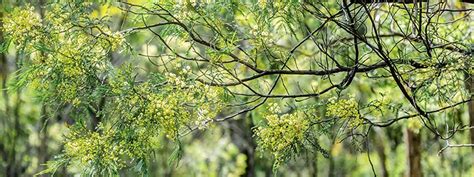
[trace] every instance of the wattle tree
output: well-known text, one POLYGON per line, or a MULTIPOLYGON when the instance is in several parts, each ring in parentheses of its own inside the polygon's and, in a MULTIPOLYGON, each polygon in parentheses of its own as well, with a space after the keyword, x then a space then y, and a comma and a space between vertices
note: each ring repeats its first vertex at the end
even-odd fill
MULTIPOLYGON (((445 175, 446 171, 433 165, 435 159, 456 147, 464 147, 460 154, 448 158, 454 159, 471 154, 469 147, 474 147, 474 105, 472 101, 474 89, 474 37, 473 5, 468 1, 321 1, 183 1, 162 1, 152 2, 135 1, 111 3, 72 2, 2 3, 0 45, 2 91, 0 133, 1 170, 6 176, 45 175, 124 176, 128 175, 171 176, 242 176, 324 174, 331 176, 404 175, 410 176, 445 175), (409 165, 398 168, 387 166, 393 156, 397 163, 409 165), (349 161, 364 170, 358 171, 345 166, 344 161, 349 161), (320 164, 327 164, 328 168, 318 172, 320 164), (349 158, 340 158, 343 150, 349 158)), ((464 173, 472 173, 466 164, 449 167, 464 173)), ((470 156, 467 163, 474 163, 474 157, 470 156)))

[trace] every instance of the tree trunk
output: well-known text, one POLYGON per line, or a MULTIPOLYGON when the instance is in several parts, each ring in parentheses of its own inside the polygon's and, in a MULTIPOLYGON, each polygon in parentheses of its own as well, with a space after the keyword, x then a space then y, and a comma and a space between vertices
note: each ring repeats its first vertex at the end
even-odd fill
POLYGON ((382 173, 382 177, 389 177, 388 172, 386 164, 386 161, 387 157, 385 153, 385 148, 384 144, 385 142, 383 137, 384 133, 381 129, 376 129, 376 136, 375 147, 380 160, 381 167, 382 173))
MULTIPOLYGON (((48 119, 46 111, 46 107, 44 104, 41 109, 41 112, 40 117, 41 115, 40 121, 37 126, 38 128, 38 137, 40 141, 40 145, 37 148, 38 163, 38 167, 37 172, 40 172, 45 169, 44 163, 45 165, 48 160, 49 160, 48 147, 47 145, 48 141, 48 119)), ((46 177, 46 175, 39 175, 42 177, 46 177)))
MULTIPOLYGON (((6 88, 7 84, 7 80, 9 72, 7 58, 4 52, 0 52, 0 74, 1 86, 3 101, 5 105, 5 118, 2 118, 4 126, 8 127, 13 125, 10 115, 9 96, 6 88)), ((16 153, 15 149, 16 139, 14 134, 10 137, 6 137, 8 143, 2 149, 4 160, 6 163, 5 176, 20 176, 17 172, 16 157, 16 153)), ((0 9, 0 29, 3 29, 3 9, 0 9)), ((0 30, 0 45, 4 42, 3 30, 0 30)), ((3 2, 0 2, 2 6, 3 8, 3 2)), ((12 133, 15 134, 17 133, 12 133)))
POLYGON ((239 151, 247 156, 245 174, 241 175, 247 177, 251 177, 255 176, 255 162, 254 160, 256 145, 252 138, 253 134, 251 127, 253 127, 252 118, 250 117, 246 118, 247 114, 242 114, 242 117, 240 119, 229 122, 230 129, 231 133, 231 138, 235 145, 238 147, 239 151))
POLYGON ((312 172, 311 176, 313 177, 317 177, 318 175, 318 156, 317 152, 314 156, 314 160, 312 164, 312 170, 311 174, 312 172))
MULTIPOLYGON (((334 160, 335 157, 331 155, 329 158, 329 164, 328 173, 328 177, 334 177, 336 176, 334 168, 335 164, 334 160)), ((331 151, 332 149, 334 146, 334 144, 331 148, 331 151)))
POLYGON ((419 177, 423 176, 422 172, 421 159, 421 138, 420 134, 415 132, 407 127, 406 132, 406 139, 408 155, 407 159, 408 159, 407 177, 419 177))
MULTIPOLYGON (((470 143, 473 144, 474 144, 474 128, 471 127, 474 127, 474 103, 473 101, 469 101, 471 102, 468 102, 469 123, 470 127, 470 143)), ((465 79, 466 77, 465 84, 466 88, 468 91, 471 97, 471 99, 474 93, 474 75, 470 75, 469 73, 465 73, 465 79)), ((473 164, 473 174, 474 172, 474 162, 473 164)), ((473 160, 474 158, 474 153, 473 154, 473 160)), ((474 151, 474 147, 473 150, 474 151)))

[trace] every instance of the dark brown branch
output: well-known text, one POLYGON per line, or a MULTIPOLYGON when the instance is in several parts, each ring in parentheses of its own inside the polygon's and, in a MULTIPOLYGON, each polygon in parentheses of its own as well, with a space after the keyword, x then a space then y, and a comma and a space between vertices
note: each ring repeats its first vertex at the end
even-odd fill
MULTIPOLYGON (((417 2, 416 0, 351 0, 352 3, 362 4, 379 3, 400 3, 409 4, 417 2)), ((427 2, 429 0, 420 0, 423 2, 427 2)))
MULTIPOLYGON (((366 118, 364 118, 366 121, 366 123, 370 124, 377 127, 387 127, 395 123, 400 120, 413 118, 421 115, 418 112, 417 114, 413 114, 400 117, 392 119, 386 122, 381 123, 373 122, 366 118)), ((464 104, 472 101, 472 99, 468 99, 445 107, 430 111, 425 112, 428 114, 431 114, 439 112, 464 104)))

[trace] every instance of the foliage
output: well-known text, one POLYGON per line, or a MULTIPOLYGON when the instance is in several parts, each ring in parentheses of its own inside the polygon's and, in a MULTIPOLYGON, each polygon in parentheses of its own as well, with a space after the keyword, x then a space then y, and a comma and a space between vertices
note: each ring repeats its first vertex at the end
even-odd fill
POLYGON ((304 135, 307 130, 309 126, 309 121, 305 118, 301 112, 289 113, 282 114, 281 109, 277 104, 273 104, 269 109, 269 115, 266 115, 265 118, 268 122, 268 126, 264 127, 258 127, 256 130, 256 134, 259 138, 259 145, 263 151, 267 151, 271 152, 274 157, 276 162, 274 166, 278 167, 280 163, 285 161, 287 157, 291 154, 293 150, 297 149, 304 140, 304 135))

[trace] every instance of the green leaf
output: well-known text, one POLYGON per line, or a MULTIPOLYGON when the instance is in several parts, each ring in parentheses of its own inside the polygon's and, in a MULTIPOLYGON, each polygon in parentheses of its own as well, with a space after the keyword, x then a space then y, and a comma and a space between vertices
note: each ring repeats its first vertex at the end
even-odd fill
POLYGON ((175 163, 176 163, 176 167, 179 163, 180 158, 181 159, 183 151, 182 146, 180 141, 178 141, 173 151, 168 160, 168 165, 171 166, 175 163))

